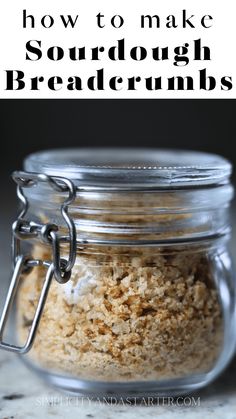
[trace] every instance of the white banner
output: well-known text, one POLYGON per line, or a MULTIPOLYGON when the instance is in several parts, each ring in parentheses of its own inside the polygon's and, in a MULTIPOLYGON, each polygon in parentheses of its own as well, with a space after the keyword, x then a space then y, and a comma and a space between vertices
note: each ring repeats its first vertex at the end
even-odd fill
POLYGON ((1 49, 0 68, 0 98, 236 98, 236 50, 235 46, 236 32, 235 18, 236 14, 236 0, 200 0, 196 1, 170 0, 161 1, 125 0, 70 1, 50 0, 30 1, 8 0, 0 2, 0 45, 1 49))

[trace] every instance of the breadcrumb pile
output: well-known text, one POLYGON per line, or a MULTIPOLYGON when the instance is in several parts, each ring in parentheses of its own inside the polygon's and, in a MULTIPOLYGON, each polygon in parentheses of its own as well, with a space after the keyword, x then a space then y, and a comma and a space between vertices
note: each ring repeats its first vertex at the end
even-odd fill
MULTIPOLYGON (((72 276, 67 284, 61 285, 53 279, 34 345, 28 356, 38 366, 82 378, 109 381, 156 380, 179 377, 209 371, 217 359, 221 348, 223 335, 221 309, 207 257, 204 252, 187 249, 179 251, 175 248, 163 249, 157 248, 130 249, 104 248, 99 249, 79 248, 72 276)), ((32 321, 45 275, 45 268, 36 268, 22 280, 18 296, 17 307, 17 317, 20 342, 25 340, 32 321)), ((45 259, 50 258, 49 249, 36 245, 34 251, 34 257, 45 259)))

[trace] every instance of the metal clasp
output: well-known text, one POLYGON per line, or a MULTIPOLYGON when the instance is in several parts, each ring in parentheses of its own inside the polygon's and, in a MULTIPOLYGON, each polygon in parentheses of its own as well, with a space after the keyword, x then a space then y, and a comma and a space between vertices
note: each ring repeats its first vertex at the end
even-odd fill
POLYGON ((74 222, 68 212, 69 206, 76 197, 76 188, 73 182, 66 178, 49 176, 44 174, 23 172, 13 172, 13 178, 17 184, 17 194, 22 204, 22 209, 17 219, 12 225, 13 241, 12 249, 13 251, 13 273, 5 303, 0 322, 0 348, 10 351, 23 354, 28 352, 32 346, 34 341, 47 296, 53 276, 60 284, 65 283, 70 279, 72 270, 76 257, 76 230, 74 222), (3 335, 16 293, 23 275, 26 275, 28 268, 43 266, 48 269, 44 281, 32 324, 30 328, 27 340, 24 346, 18 346, 7 343, 3 341, 3 335), (25 219, 29 206, 29 202, 23 191, 24 188, 30 188, 40 182, 47 182, 55 191, 69 194, 60 206, 61 214, 68 228, 69 238, 69 255, 68 260, 61 257, 60 242, 61 238, 58 231, 58 226, 54 224, 49 224, 41 225, 25 219), (21 249, 21 240, 39 237, 43 243, 47 243, 51 245, 52 249, 52 261, 48 261, 36 260, 23 255, 21 249))
POLYGON ((32 260, 27 260, 27 258, 23 256, 19 256, 16 262, 15 267, 11 281, 3 310, 0 322, 0 348, 13 352, 24 354, 28 352, 31 348, 33 344, 43 310, 51 283, 54 273, 54 265, 47 262, 32 260), (3 336, 9 314, 13 304, 17 289, 18 289, 22 275, 25 269, 34 266, 44 266, 48 268, 47 272, 40 296, 37 306, 32 324, 30 328, 26 342, 23 346, 18 346, 7 343, 3 341, 3 336))
POLYGON ((54 273, 56 280, 60 283, 66 283, 70 278, 72 269, 74 265, 76 257, 76 230, 74 222, 68 211, 70 205, 72 204, 76 197, 76 188, 73 182, 66 178, 37 173, 21 172, 13 172, 13 178, 17 185, 17 195, 22 204, 22 209, 17 220, 13 225, 13 261, 15 261, 20 254, 21 256, 20 244, 20 240, 25 238, 36 237, 39 233, 43 241, 52 245, 54 269, 54 273), (29 222, 24 219, 29 207, 29 203, 23 191, 23 188, 29 188, 36 185, 41 182, 44 182, 51 186, 54 191, 67 193, 68 195, 62 203, 60 209, 62 217, 67 226, 69 235, 69 254, 68 261, 60 257, 60 238, 58 232, 58 226, 49 224, 38 226, 33 223, 29 222))

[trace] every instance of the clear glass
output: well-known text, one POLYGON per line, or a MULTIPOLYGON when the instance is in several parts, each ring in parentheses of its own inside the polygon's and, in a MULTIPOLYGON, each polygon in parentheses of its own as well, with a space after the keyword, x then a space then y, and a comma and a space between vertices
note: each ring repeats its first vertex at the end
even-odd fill
POLYGON ((107 148, 79 148, 75 149, 62 149, 42 151, 33 154, 27 157, 24 163, 25 169, 30 172, 42 172, 49 175, 62 176, 72 179, 78 186, 89 187, 103 187, 108 186, 110 190, 119 184, 123 189, 131 187, 157 187, 188 186, 211 185, 217 183, 227 182, 232 171, 232 167, 231 163, 221 156, 202 152, 181 150, 155 149, 135 148, 137 149, 107 148))
MULTIPOLYGON (((157 248, 159 247, 139 247, 79 248, 71 280, 63 285, 53 281, 34 345, 26 359, 39 372, 53 384, 70 391, 82 393, 128 395, 144 396, 152 393, 169 395, 179 394, 201 387, 215 378, 229 362, 235 346, 235 286, 224 242, 157 248)), ((18 296, 17 322, 20 341, 25 341, 35 310, 46 271, 42 268, 27 275, 22 284, 18 296)), ((50 249, 36 244, 33 255, 36 258, 50 259, 50 249)))
MULTIPOLYGON (((112 151, 64 150, 36 154, 26 159, 25 168, 29 171, 39 171, 49 175, 66 176, 72 179, 78 187, 76 200, 70 208, 77 231, 77 256, 71 279, 64 286, 53 280, 33 348, 24 359, 32 368, 57 387, 76 393, 103 395, 112 394, 123 396, 175 395, 185 393, 208 384, 226 367, 234 352, 236 340, 235 322, 236 318, 235 283, 227 245, 230 234, 228 208, 234 192, 229 180, 232 165, 221 157, 200 153, 165 151, 112 151)), ((45 268, 34 268, 22 281, 17 300, 17 326, 19 341, 23 343, 30 327, 45 276, 45 268)), ((53 222, 59 224, 62 237, 68 232, 60 214, 60 204, 65 198, 62 193, 56 193, 45 183, 26 190, 30 205, 29 218, 37 223, 53 222)), ((32 257, 38 259, 51 261, 51 248, 36 239, 32 243, 32 257)), ((62 245, 64 258, 68 257, 68 242, 62 245)))

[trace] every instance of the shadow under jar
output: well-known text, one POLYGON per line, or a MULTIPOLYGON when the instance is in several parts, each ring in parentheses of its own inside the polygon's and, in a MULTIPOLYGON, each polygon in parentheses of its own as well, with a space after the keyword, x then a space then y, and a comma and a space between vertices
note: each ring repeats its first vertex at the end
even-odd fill
POLYGON ((206 385, 221 373, 232 357, 235 347, 235 284, 227 244, 230 232, 228 217, 228 208, 233 195, 233 189, 229 182, 231 164, 221 157, 198 152, 136 149, 66 149, 36 153, 26 159, 24 172, 14 174, 22 202, 28 201, 28 207, 13 230, 16 237, 16 265, 19 258, 19 243, 31 243, 30 255, 23 259, 23 266, 29 268, 25 272, 20 268, 17 296, 17 332, 20 348, 12 350, 29 353, 24 356, 26 363, 53 385, 71 392, 95 395, 138 396, 183 394, 206 385), (40 297, 43 302, 40 323, 34 319, 40 297), (47 293, 42 297, 42 288, 50 275, 47 293), (30 332, 32 340, 24 347, 30 332))

